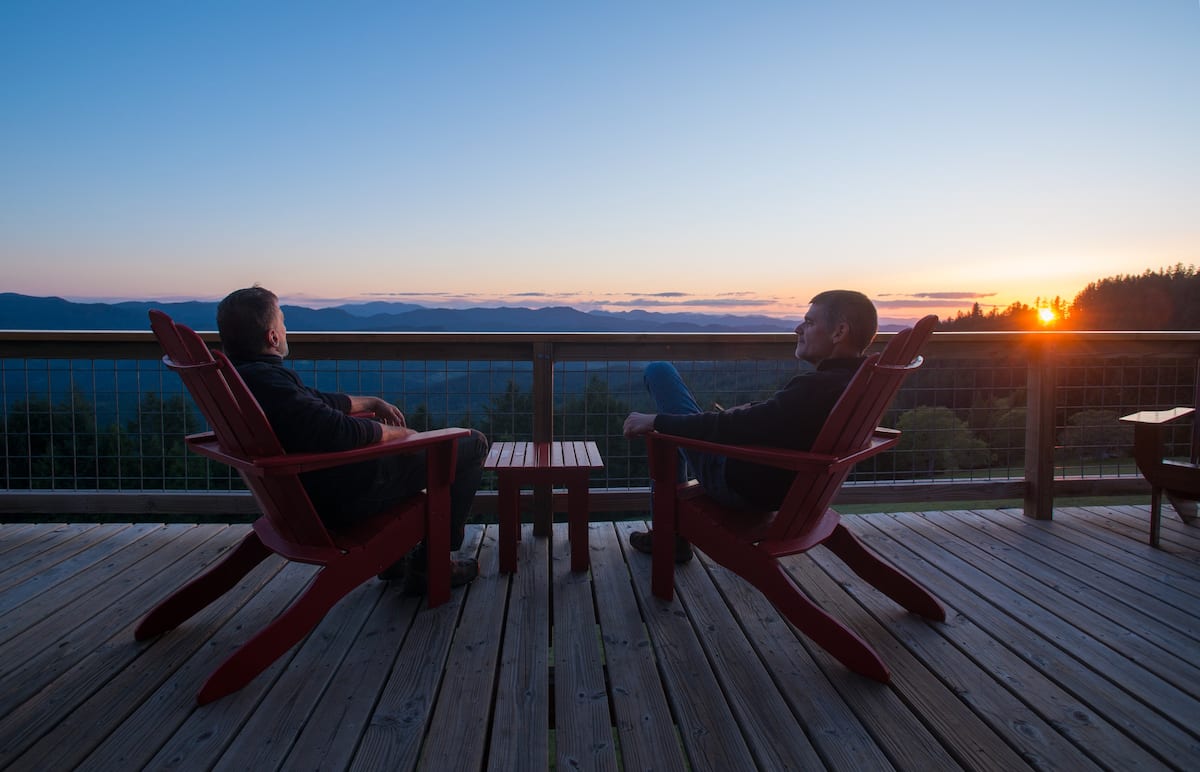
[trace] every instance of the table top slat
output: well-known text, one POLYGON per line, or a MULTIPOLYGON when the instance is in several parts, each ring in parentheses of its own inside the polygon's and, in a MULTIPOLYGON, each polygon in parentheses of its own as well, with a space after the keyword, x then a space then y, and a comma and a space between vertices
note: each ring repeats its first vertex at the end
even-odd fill
POLYGON ((494 442, 484 463, 485 470, 498 471, 509 469, 560 469, 564 470, 581 469, 596 470, 604 468, 602 457, 595 441, 556 441, 547 443, 527 442, 506 442, 494 442))

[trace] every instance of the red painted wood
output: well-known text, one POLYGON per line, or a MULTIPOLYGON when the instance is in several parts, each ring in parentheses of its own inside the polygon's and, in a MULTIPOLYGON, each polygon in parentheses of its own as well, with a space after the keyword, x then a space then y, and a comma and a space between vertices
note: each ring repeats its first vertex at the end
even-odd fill
POLYGON ((828 506, 856 463, 896 445, 900 433, 877 426, 906 376, 922 364, 919 352, 938 320, 928 315, 911 328, 897 334, 882 353, 870 357, 855 375, 825 423, 811 451, 802 452, 773 448, 722 445, 652 432, 647 438, 651 475, 654 484, 652 592, 667 601, 673 597, 675 535, 682 536, 719 563, 757 587, 795 626, 853 671, 886 683, 890 677, 887 666, 863 639, 812 602, 779 563, 779 558, 825 544, 861 577, 910 610, 936 620, 945 620, 944 608, 928 591, 863 545, 839 523, 839 515, 828 506), (696 448, 796 471, 794 482, 777 512, 751 513, 726 509, 707 497, 697 485, 675 483, 680 447, 696 448))
POLYGON ((568 508, 568 531, 572 550, 571 565, 574 571, 587 570, 589 564, 587 535, 588 519, 588 489, 590 472, 604 467, 597 445, 590 441, 569 441, 565 442, 496 442, 491 447, 483 468, 497 472, 499 495, 498 504, 500 570, 509 573, 516 572, 516 544, 520 537, 519 492, 521 486, 539 486, 562 485, 567 488, 568 508))
MULTIPOLYGON (((263 513, 241 545, 215 566, 174 593, 147 614, 134 631, 139 641, 175 628, 226 592, 272 551, 290 560, 322 566, 315 579, 288 609, 247 641, 214 671, 196 695, 201 705, 240 689, 307 634, 344 595, 396 562, 423 538, 431 555, 449 553, 449 485, 453 478, 457 438, 470 434, 466 429, 446 429, 338 453, 285 454, 262 411, 237 372, 222 352, 211 352, 196 333, 159 311, 150 311, 151 325, 165 352, 164 363, 179 374, 213 431, 187 437, 189 447, 195 452, 238 469, 263 513), (324 526, 298 478, 301 472, 347 464, 389 454, 426 452, 427 491, 343 531, 331 531, 324 526)), ((449 599, 449 561, 429 561, 428 603, 431 608, 449 599)))

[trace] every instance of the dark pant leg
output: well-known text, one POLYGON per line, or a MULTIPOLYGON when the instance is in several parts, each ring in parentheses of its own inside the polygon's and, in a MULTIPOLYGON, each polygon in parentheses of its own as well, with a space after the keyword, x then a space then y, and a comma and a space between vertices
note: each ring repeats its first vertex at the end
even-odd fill
POLYGON ((480 485, 483 473, 483 465, 489 449, 489 444, 485 436, 477 430, 471 430, 471 435, 458 439, 456 460, 455 477, 450 489, 451 507, 451 550, 458 550, 462 545, 465 534, 465 524, 467 523, 476 493, 480 485))
MULTIPOLYGON (((424 453, 389 456, 378 460, 373 483, 360 493, 348 491, 344 500, 339 504, 333 523, 351 524, 388 509, 399 501, 417 494, 426 487, 426 458, 424 453)), ((483 474, 482 466, 488 452, 488 442, 482 433, 471 429, 471 435, 457 440, 455 477, 450 487, 450 541, 452 550, 460 549, 465 535, 465 526, 483 474)))

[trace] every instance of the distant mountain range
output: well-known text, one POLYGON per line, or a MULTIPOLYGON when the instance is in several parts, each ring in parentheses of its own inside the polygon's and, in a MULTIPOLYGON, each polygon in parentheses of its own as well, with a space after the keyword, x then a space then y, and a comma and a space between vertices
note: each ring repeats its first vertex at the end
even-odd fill
MULTIPOLYGON (((791 332, 797 321, 754 315, 749 316, 682 313, 581 311, 568 307, 527 308, 509 307, 454 309, 430 308, 404 303, 373 302, 316 309, 287 305, 283 307, 289 331, 545 332, 791 332)), ((147 310, 155 307, 165 311, 176 320, 198 330, 215 330, 216 302, 174 302, 132 301, 113 303, 78 303, 55 297, 38 297, 0 292, 0 330, 148 330, 147 310)), ((897 329, 899 324, 881 324, 881 329, 897 329)))

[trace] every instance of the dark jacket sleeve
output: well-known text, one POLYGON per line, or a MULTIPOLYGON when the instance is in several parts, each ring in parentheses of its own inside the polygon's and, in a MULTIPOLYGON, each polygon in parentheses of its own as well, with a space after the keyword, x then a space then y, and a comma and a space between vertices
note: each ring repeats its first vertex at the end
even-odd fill
POLYGON ((855 371, 859 360, 852 360, 845 366, 833 366, 794 377, 769 399, 720 411, 683 415, 658 414, 653 427, 660 432, 725 444, 760 445, 798 449, 810 448, 831 410, 855 371))
POLYGON ((378 442, 382 436, 382 428, 376 421, 349 416, 350 400, 346 394, 323 392, 304 386, 295 373, 281 365, 256 361, 239 365, 239 372, 258 401, 285 450, 289 452, 332 452, 350 449, 378 442))
MULTIPOLYGON (((658 414, 655 419, 655 429, 662 432, 725 444, 758 445, 803 450, 811 448, 830 413, 863 359, 825 361, 818 370, 793 377, 782 389, 766 400, 721 411, 684 415, 658 414)), ((794 475, 788 471, 729 458, 724 475, 728 484, 748 501, 765 509, 775 509, 788 490, 794 475)))

